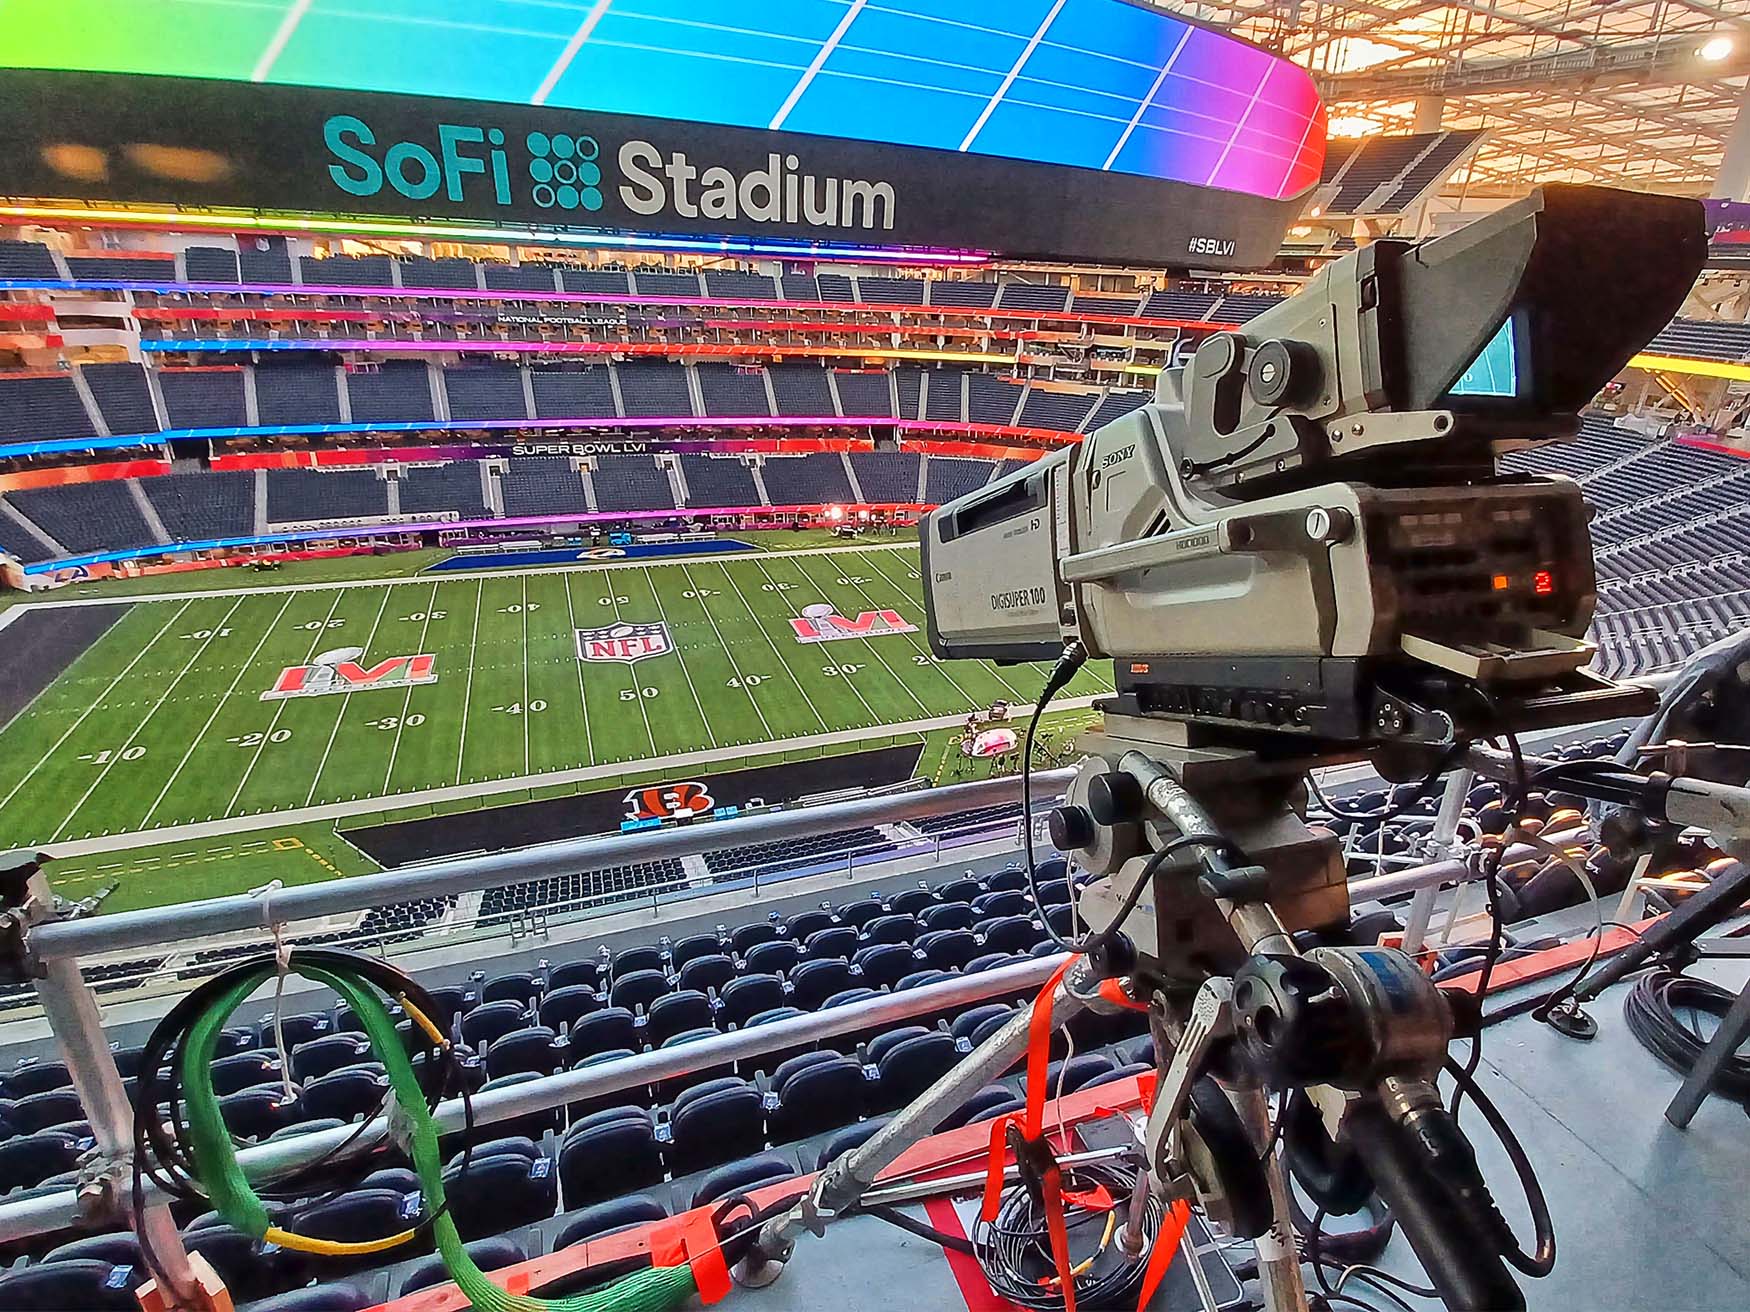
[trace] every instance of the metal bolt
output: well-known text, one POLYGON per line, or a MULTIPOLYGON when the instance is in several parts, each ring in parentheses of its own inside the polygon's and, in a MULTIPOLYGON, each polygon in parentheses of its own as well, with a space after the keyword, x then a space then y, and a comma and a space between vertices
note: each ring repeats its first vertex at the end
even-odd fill
POLYGON ((1315 507, 1307 513, 1305 527, 1308 537, 1315 541, 1324 541, 1331 531, 1331 517, 1324 507, 1315 507))
POLYGON ((1358 437, 1363 435, 1365 431, 1364 423, 1357 421, 1351 425, 1350 431, 1353 435, 1358 437))

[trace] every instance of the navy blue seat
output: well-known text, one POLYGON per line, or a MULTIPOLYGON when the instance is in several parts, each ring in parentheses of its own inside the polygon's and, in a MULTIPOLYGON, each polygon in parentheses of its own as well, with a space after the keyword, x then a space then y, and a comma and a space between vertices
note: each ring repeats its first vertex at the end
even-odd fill
POLYGON ((283 1254, 265 1251, 256 1241, 224 1223, 189 1229, 183 1236, 185 1248, 192 1253, 198 1252, 222 1279, 234 1300, 241 1301, 267 1297, 280 1291, 285 1282, 283 1254))
POLYGON ((730 1078, 710 1081, 683 1092, 673 1103, 670 1114, 669 1164, 676 1177, 760 1152, 765 1143, 763 1099, 758 1090, 743 1080, 730 1078))
MULTIPOLYGON (((295 1230, 311 1237, 339 1241, 363 1241, 395 1234, 407 1228, 417 1213, 418 1200, 388 1189, 355 1190, 299 1209, 295 1215, 295 1230)), ((381 1255, 362 1254, 325 1256, 307 1259, 302 1263, 314 1273, 349 1273, 382 1264, 381 1255)))
POLYGON ((863 1113, 868 1083, 861 1065, 853 1059, 823 1052, 790 1059, 774 1071, 770 1085, 779 1103, 769 1116, 771 1141, 780 1143, 810 1137, 853 1121, 863 1113))
POLYGON ((900 1043, 931 1032, 929 1028, 921 1024, 911 1023, 888 1029, 871 1039, 866 1046, 866 1053, 868 1064, 877 1065, 885 1054, 900 1043))
POLYGON ((1015 1097, 1012 1090, 999 1084, 985 1086, 947 1116, 941 1124, 940 1129, 951 1129, 991 1119, 994 1113, 990 1109, 1006 1107, 1015 1097))
POLYGON ((670 992, 670 984, 667 976, 661 970, 647 969, 616 975, 609 996, 612 1006, 629 1010, 648 1009, 655 1000, 670 992))
POLYGON ((541 1025, 517 1029, 494 1040, 487 1047, 484 1056, 489 1076, 495 1079, 514 1074, 526 1072, 545 1075, 555 1073, 564 1063, 567 1048, 552 1028, 541 1025))
POLYGON ((375 1305, 378 1300, 357 1286, 347 1283, 333 1283, 286 1292, 239 1308, 236 1312, 360 1312, 375 1305))
POLYGON ((852 959, 852 963, 860 972, 865 984, 871 988, 892 987, 901 978, 916 968, 919 960, 910 945, 892 944, 879 944, 860 949, 852 959))
MULTIPOLYGON (((734 1074, 733 1061, 721 1061, 694 1071, 660 1080, 653 1088, 653 1103, 659 1104, 671 1101, 683 1091, 700 1083, 734 1074)), ((699 1027, 671 1036, 660 1045, 664 1049, 671 1049, 706 1040, 721 1037, 720 1030, 708 1027, 699 1027)))
POLYGON ((987 952, 1026 952, 1041 940, 1042 930, 1024 915, 1008 915, 980 922, 975 928, 983 937, 983 946, 987 952))
POLYGON ((969 929, 977 922, 977 917, 968 904, 963 902, 949 902, 929 907, 918 914, 919 921, 927 933, 958 929, 969 929))
POLYGON ((922 935, 915 941, 915 947, 922 952, 931 967, 942 970, 955 971, 963 969, 981 950, 978 940, 970 930, 962 928, 935 930, 922 935))
POLYGON ((860 943, 857 928, 845 925, 839 925, 817 931, 808 938, 804 945, 804 955, 807 959, 814 960, 833 958, 845 960, 858 950, 860 943))
POLYGON ((584 1241, 667 1219, 668 1214, 661 1204, 649 1196, 638 1195, 616 1199, 584 1209, 562 1226, 557 1235, 553 1247, 556 1251, 584 1241))
MULTIPOLYGON (((556 1109, 532 1112, 495 1124, 494 1128, 502 1134, 521 1136, 531 1140, 538 1139, 546 1132, 559 1130, 562 1114, 556 1109)), ((480 1092, 515 1086, 543 1078, 541 1073, 521 1071, 489 1079, 480 1092)))
MULTIPOLYGON (((1067 878, 1068 870, 1068 861, 1059 855, 1045 857, 1035 863, 1035 876, 1039 882, 1043 883, 1067 878)), ((1014 873, 1024 880, 1025 872, 1017 867, 1014 873)), ((996 887, 995 883, 990 883, 990 887, 996 887)))
POLYGON ((1034 909, 1027 893, 1015 890, 1000 890, 987 893, 975 899, 972 904, 973 913, 981 920, 1002 916, 1027 915, 1034 909))
POLYGON ((482 1239, 519 1226, 530 1225, 551 1217, 557 1209, 557 1178, 552 1163, 542 1155, 532 1160, 517 1154, 476 1155, 470 1162, 446 1169, 443 1175, 444 1193, 463 1240, 482 1239))
POLYGON ((149 1277, 146 1272, 94 1259, 83 1259, 16 1268, 0 1276, 0 1307, 9 1312, 138 1312, 132 1289, 149 1277))
POLYGON ((802 958, 801 944, 787 938, 772 940, 755 946, 745 955, 744 964, 746 972, 750 974, 763 974, 786 975, 795 968, 802 958))
POLYGON ((112 1045, 112 1056, 117 1066, 119 1074, 124 1078, 137 1077, 139 1070, 144 1051, 144 1045, 112 1045))
POLYGON ((599 989, 601 984, 601 966, 598 960, 591 958, 554 964, 548 969, 546 984, 548 993, 561 989, 578 985, 599 989))
POLYGON ((775 940, 780 935, 780 926, 774 921, 752 922, 738 927, 731 933, 730 942, 735 954, 744 957, 757 945, 775 940))
POLYGON ((658 945, 641 945, 620 950, 612 957, 611 974, 616 982, 626 975, 646 971, 664 971, 667 965, 663 948, 658 945))
POLYGON ((621 1106, 596 1113, 573 1124, 562 1138, 558 1153, 558 1169, 565 1205, 569 1208, 598 1203, 622 1193, 661 1184, 665 1174, 651 1113, 641 1108, 621 1106))
MULTIPOLYGON (((280 1023, 280 1031, 288 1051, 293 1047, 334 1033, 336 1029, 333 1016, 327 1012, 309 1012, 283 1016, 280 1023)), ((272 1049, 277 1043, 273 1021, 270 1016, 263 1019, 257 1030, 257 1042, 251 1046, 272 1049)))
POLYGON ((900 944, 911 944, 918 936, 920 929, 917 919, 910 915, 882 915, 871 920, 861 928, 860 939, 866 945, 881 943, 900 944))
POLYGON ((822 1004, 821 1010, 848 1005, 880 996, 875 989, 860 986, 844 990, 827 998, 822 1004))
POLYGON ((863 1145, 891 1120, 891 1116, 880 1116, 849 1127, 835 1135, 821 1148, 816 1160, 816 1170, 823 1170, 839 1157, 863 1145))
MULTIPOLYGON (((650 1099, 647 1088, 633 1088, 581 1099, 567 1105, 566 1111, 573 1125, 601 1111, 634 1104, 649 1106, 650 1099)), ((609 1049, 582 1059, 573 1065, 574 1071, 637 1055, 632 1049, 609 1049)))
POLYGON ((678 971, 676 982, 681 990, 703 990, 720 989, 737 975, 737 969, 733 959, 719 952, 695 957, 678 971))
POLYGON ((888 899, 889 908, 897 914, 917 915, 925 909, 936 904, 936 897, 927 886, 920 885, 914 888, 906 889, 888 899))
POLYGON ((962 903, 969 904, 986 891, 986 886, 976 878, 966 876, 946 881, 936 886, 934 892, 940 901, 946 903, 962 903))
MULTIPOLYGON (((256 1030, 252 1027, 236 1026, 222 1030, 215 1040, 214 1054, 216 1059, 253 1049, 258 1046, 256 1030)), ((288 1049, 294 1044, 288 1035, 287 1043, 288 1049)))
POLYGON ((646 1017, 645 1034, 647 1041, 655 1046, 660 1046, 668 1039, 683 1032, 712 1027, 714 1015, 710 999, 705 993, 695 989, 689 989, 664 994, 651 1003, 646 1017))
POLYGON ((798 943, 805 943, 811 935, 823 929, 832 927, 835 923, 830 909, 822 908, 797 913, 790 916, 784 923, 784 931, 787 938, 798 943))
POLYGON ((447 1034, 452 1032, 459 1017, 478 1003, 479 998, 470 990, 458 985, 452 985, 429 989, 428 994, 432 1009, 429 1016, 442 1032, 447 1034))
POLYGON ((458 1166, 465 1161, 478 1160, 498 1156, 515 1156, 531 1163, 542 1155, 542 1150, 531 1138, 517 1134, 500 1136, 475 1144, 472 1149, 463 1148, 453 1152, 445 1164, 445 1169, 458 1166))
POLYGON ((19 1066, 0 1080, 0 1096, 10 1099, 72 1087, 71 1077, 64 1063, 52 1060, 32 1062, 19 1066))
POLYGON ((1080 1088, 1086 1089, 1114 1083, 1140 1075, 1152 1073, 1155 1069, 1152 1063, 1133 1062, 1112 1067, 1112 1069, 1085 1082, 1080 1088))
POLYGON ((5 1119, 17 1133, 26 1135, 84 1119, 84 1112, 77 1095, 71 1089, 58 1089, 28 1095, 12 1102, 5 1114, 5 1119))
POLYGON ((1026 871, 1018 866, 1011 866, 991 874, 984 879, 985 888, 990 891, 1025 890, 1027 886, 1026 871))
POLYGON ((1064 1094, 1075 1092, 1114 1070, 1117 1066, 1109 1057, 1101 1053, 1081 1053, 1065 1061, 1053 1062, 1047 1067, 1046 1088, 1049 1096, 1056 1096, 1061 1074, 1064 1094))
POLYGON ((878 1058, 880 1100, 885 1107, 901 1107, 920 1094, 950 1069, 960 1057, 954 1039, 946 1032, 936 1031, 894 1044, 878 1058))
POLYGON ((257 1085, 279 1081, 282 1071, 276 1054, 269 1051, 253 1051, 218 1059, 209 1066, 211 1084, 216 1094, 224 1095, 257 1085))
POLYGON ((1039 889, 1040 903, 1045 906, 1066 905, 1072 903, 1073 897, 1068 881, 1063 879, 1042 883, 1039 889))
POLYGON ((542 992, 542 985, 529 972, 514 972, 494 977, 483 984, 480 990, 480 1002, 485 1003, 507 1000, 528 1004, 536 999, 542 992))
POLYGON ((291 1066, 294 1079, 300 1083, 315 1079, 347 1066, 355 1065, 369 1058, 372 1049, 369 1040, 362 1035, 350 1034, 335 1034, 298 1045, 290 1051, 291 1066))
POLYGON ((277 1132, 294 1124, 303 1118, 297 1099, 287 1101, 279 1088, 256 1087, 219 1098, 221 1116, 233 1135, 262 1142, 277 1132))
POLYGON ((1156 1051, 1153 1038, 1145 1036, 1120 1046, 1119 1053, 1126 1063, 1146 1063, 1152 1067, 1156 1064, 1156 1051))
MULTIPOLYGON (((528 1256, 518 1244, 502 1236, 494 1236, 465 1243, 465 1248, 470 1260, 484 1273, 525 1262, 528 1256)), ((421 1290, 450 1283, 451 1277, 442 1257, 433 1257, 419 1264, 403 1278, 398 1293, 403 1297, 421 1290)))
POLYGON ((567 1036, 571 1055, 574 1059, 612 1050, 635 1050, 638 1044, 635 1016, 628 1010, 617 1005, 596 1011, 581 1018, 573 1025, 567 1036))
POLYGON ((404 1193, 419 1192, 420 1184, 416 1173, 411 1167, 398 1166, 380 1168, 367 1175, 360 1183, 360 1188, 392 1188, 404 1193))
POLYGON ((300 1099, 304 1113, 308 1116, 320 1118, 335 1118, 344 1122, 363 1117, 375 1110, 382 1101, 388 1087, 388 1077, 379 1069, 366 1066, 357 1066, 340 1069, 310 1081, 302 1086, 300 1099))
POLYGON ((1018 963, 1026 959, 1025 954, 1009 952, 983 952, 966 963, 962 970, 963 974, 974 974, 1018 963))
POLYGON ((971 1008, 963 1012, 951 1023, 950 1032, 957 1040, 964 1039, 973 1043, 973 1036, 983 1031, 987 1024, 993 1020, 998 1027, 1014 1014, 1013 1008, 999 1003, 990 1003, 971 1008))
POLYGON ((829 997, 852 986, 853 978, 848 962, 834 958, 801 962, 789 976, 791 996, 796 1006, 808 1011, 817 1010, 829 997))
POLYGON ((702 1207, 733 1195, 743 1193, 795 1177, 798 1173, 795 1162, 778 1153, 766 1153, 716 1168, 700 1180, 693 1194, 691 1206, 702 1207))
POLYGON ((1068 939, 1077 933, 1075 907, 1066 901, 1054 904, 1048 904, 1045 908, 1045 919, 1058 934, 1068 939))
POLYGON ((853 926, 860 931, 875 919, 888 913, 886 907, 878 896, 871 896, 840 905, 836 910, 837 919, 846 926, 853 926))
POLYGON ((749 974, 730 982, 720 993, 723 1015, 727 1022, 740 1026, 753 1016, 784 1004, 786 997, 783 982, 774 974, 749 974))
MULTIPOLYGON (((814 1045, 808 1041, 767 1053, 759 1059, 761 1066, 774 1068, 790 1058, 814 1050, 814 1045)), ((801 1010, 792 1006, 785 1006, 758 1013, 749 1019, 744 1028, 751 1028, 803 1015, 801 1010)))
POLYGON ((677 972, 683 972, 686 966, 702 957, 723 955, 724 944, 716 933, 708 933, 690 936, 672 944, 669 949, 670 966, 677 972))
POLYGON ((530 1024, 530 1009, 524 1004, 508 999, 478 1005, 461 1017, 460 1026, 461 1039, 464 1043, 478 1050, 484 1050, 495 1040, 530 1024))
POLYGON ((895 992, 906 991, 952 980, 955 976, 948 971, 930 968, 915 971, 901 978, 894 986, 895 992))
POLYGON ((57 1246, 42 1257, 43 1262, 82 1260, 103 1261, 115 1266, 143 1266, 141 1248, 137 1237, 130 1232, 122 1232, 88 1236, 57 1246))
POLYGON ((542 998, 537 1012, 540 1024, 554 1030, 568 1029, 584 1016, 600 1010, 604 1004, 600 995, 591 985, 570 985, 554 990, 549 990, 542 998))

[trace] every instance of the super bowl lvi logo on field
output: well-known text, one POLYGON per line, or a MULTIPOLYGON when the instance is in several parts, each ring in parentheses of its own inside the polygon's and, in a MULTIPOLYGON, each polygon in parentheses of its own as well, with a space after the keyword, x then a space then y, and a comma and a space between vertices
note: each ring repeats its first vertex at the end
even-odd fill
POLYGON ((789 620, 799 643, 813 643, 917 632, 916 627, 893 610, 887 609, 860 612, 854 620, 841 616, 829 603, 816 603, 804 607, 801 616, 789 620))
POLYGON ((355 691, 382 688, 404 688, 436 682, 435 656, 428 654, 391 656, 368 668, 362 665, 363 648, 349 647, 321 653, 308 664, 284 668, 271 688, 260 695, 260 700, 267 700, 349 693, 355 691))
POLYGON ((578 659, 588 662, 610 662, 633 663, 642 659, 667 654, 674 648, 666 623, 619 623, 601 628, 577 629, 575 634, 578 659))

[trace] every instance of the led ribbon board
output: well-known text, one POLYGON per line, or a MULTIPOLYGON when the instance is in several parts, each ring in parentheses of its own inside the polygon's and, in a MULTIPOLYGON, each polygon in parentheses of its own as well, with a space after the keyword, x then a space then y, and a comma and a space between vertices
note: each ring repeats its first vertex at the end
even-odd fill
POLYGON ((102 0, 17 0, 0 7, 0 45, 18 68, 0 73, 9 113, 0 128, 12 196, 524 223, 560 227, 985 250, 1021 255, 1233 267, 1266 262, 1323 164, 1325 115, 1306 72, 1258 47, 1124 0, 885 0, 796 0, 753 6, 721 0, 600 0, 588 5, 529 5, 506 0, 326 0, 241 7, 176 0, 129 6, 102 0))

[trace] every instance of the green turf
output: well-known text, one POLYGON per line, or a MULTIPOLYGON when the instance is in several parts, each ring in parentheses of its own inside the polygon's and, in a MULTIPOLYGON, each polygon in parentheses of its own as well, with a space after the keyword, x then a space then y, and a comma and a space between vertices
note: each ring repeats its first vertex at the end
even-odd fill
MULTIPOLYGON (((810 602, 828 601, 843 615, 890 607, 921 627, 923 614, 914 548, 864 551, 492 574, 482 579, 435 575, 341 587, 290 586, 275 574, 249 576, 250 589, 139 602, 0 735, 0 847, 40 844, 380 798, 386 811, 407 794, 603 766, 637 767, 654 757, 707 750, 721 771, 796 737, 856 730, 853 745, 879 737, 883 726, 964 713, 998 699, 1030 701, 1044 671, 934 660, 920 632, 803 646, 788 623, 810 602), (439 676, 433 685, 274 701, 259 699, 281 669, 341 646, 365 648, 367 667, 388 656, 430 652, 439 676), (579 662, 572 630, 618 621, 667 622, 677 651, 630 665, 579 662)), ((1102 691, 1104 677, 1088 670, 1065 695, 1102 691)), ((561 781, 530 779, 531 790, 561 781)))

